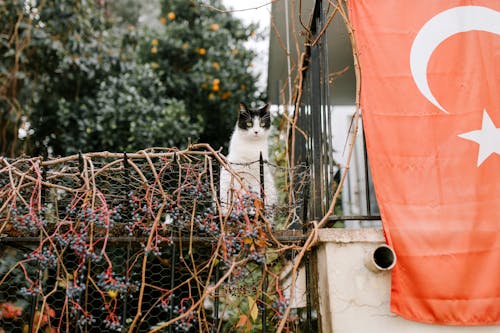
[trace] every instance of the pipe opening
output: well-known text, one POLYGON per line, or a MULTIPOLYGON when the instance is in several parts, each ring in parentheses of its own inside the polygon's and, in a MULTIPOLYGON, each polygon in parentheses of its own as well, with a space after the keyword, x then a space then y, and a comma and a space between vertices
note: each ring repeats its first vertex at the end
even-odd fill
POLYGON ((392 268, 395 263, 395 254, 393 250, 389 247, 387 246, 381 246, 374 250, 373 257, 374 262, 378 268, 379 266, 381 270, 386 270, 392 268))
POLYGON ((394 250, 390 247, 386 245, 380 245, 372 252, 365 262, 366 267, 373 272, 377 272, 391 270, 395 266, 396 262, 396 256, 394 250))

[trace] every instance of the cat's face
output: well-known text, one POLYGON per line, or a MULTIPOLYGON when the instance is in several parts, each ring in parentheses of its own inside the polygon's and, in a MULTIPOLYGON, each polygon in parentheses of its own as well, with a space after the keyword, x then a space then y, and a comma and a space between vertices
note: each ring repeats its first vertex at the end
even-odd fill
POLYGON ((271 126, 271 119, 268 105, 267 104, 263 107, 258 109, 251 109, 247 107, 244 103, 240 103, 239 116, 237 125, 240 131, 249 137, 256 138, 267 137, 269 131, 271 126))

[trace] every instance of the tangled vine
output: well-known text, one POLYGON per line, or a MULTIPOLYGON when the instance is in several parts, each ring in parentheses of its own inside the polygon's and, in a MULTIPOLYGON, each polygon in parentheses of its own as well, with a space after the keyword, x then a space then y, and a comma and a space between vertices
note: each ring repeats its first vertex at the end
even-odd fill
MULTIPOLYGON (((7 329, 28 328, 30 332, 65 332, 77 329, 83 332, 95 330, 130 332, 161 332, 173 327, 175 331, 204 332, 260 329, 263 316, 269 328, 285 319, 290 330, 301 323, 298 316, 283 316, 289 302, 282 272, 301 245, 302 237, 279 239, 275 232, 279 227, 267 218, 260 195, 242 187, 238 191, 230 211, 222 214, 218 197, 218 175, 221 167, 231 170, 222 155, 205 145, 195 145, 184 151, 152 149, 133 154, 91 153, 50 160, 38 158, 0 159, 0 228, 3 256, 0 271, 0 320, 7 329)), ((283 226, 290 215, 285 204, 278 212, 283 226)), ((301 183, 298 179, 307 173, 298 172, 294 184, 301 183)), ((297 209, 297 201, 289 205, 297 209)))

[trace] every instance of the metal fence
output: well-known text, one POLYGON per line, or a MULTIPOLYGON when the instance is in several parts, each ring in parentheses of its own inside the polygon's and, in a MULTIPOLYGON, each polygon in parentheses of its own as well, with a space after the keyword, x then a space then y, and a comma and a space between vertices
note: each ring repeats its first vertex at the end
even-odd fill
MULTIPOLYGON (((219 169, 226 166, 218 153, 201 149, 181 152, 171 151, 123 155, 106 153, 87 154, 54 160, 44 161, 38 158, 0 159, 0 276, 0 327, 6 332, 225 332, 240 330, 259 332, 274 332, 290 302, 295 303, 284 327, 295 332, 313 332, 316 324, 310 288, 304 288, 291 299, 289 267, 297 253, 288 246, 303 243, 304 235, 298 231, 279 231, 280 226, 286 225, 290 209, 302 203, 283 200, 277 212, 276 221, 281 220, 281 225, 272 225, 262 209, 261 193, 243 192, 229 213, 221 214, 218 195, 219 169)), ((288 170, 283 175, 295 174, 295 184, 307 182, 308 170, 300 166, 295 173, 288 170)), ((309 263, 302 267, 305 285, 312 286, 309 263)), ((257 161, 262 171, 265 162, 257 161)))
MULTIPOLYGON (((341 175, 345 170, 346 165, 335 159, 336 151, 334 140, 342 140, 341 149, 345 151, 349 148, 347 144, 348 135, 352 135, 354 105, 348 120, 349 113, 341 112, 338 106, 332 105, 329 96, 331 89, 329 68, 328 64, 329 52, 335 53, 334 49, 328 50, 326 29, 325 25, 329 24, 328 15, 332 9, 328 1, 318 0, 315 4, 310 27, 310 42, 306 48, 305 63, 301 66, 305 69, 301 97, 297 111, 297 126, 305 135, 297 132, 294 156, 296 163, 306 163, 310 166, 311 174, 311 182, 308 203, 308 212, 306 220, 319 220, 324 216, 330 205, 333 195, 337 188, 341 175), (339 122, 349 122, 345 128, 349 130, 342 133, 334 132, 339 122)), ((380 217, 370 174, 363 133, 361 129, 354 146, 353 157, 345 184, 335 209, 334 215, 329 218, 329 226, 343 227, 362 226, 380 226, 380 222, 373 224, 368 221, 380 221, 380 217)))

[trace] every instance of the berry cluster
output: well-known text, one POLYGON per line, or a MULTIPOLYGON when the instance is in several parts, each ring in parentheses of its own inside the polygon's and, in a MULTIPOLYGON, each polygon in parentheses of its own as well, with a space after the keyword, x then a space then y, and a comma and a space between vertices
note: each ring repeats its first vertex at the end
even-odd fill
POLYGON ((274 301, 271 306, 271 307, 274 311, 275 317, 279 320, 281 320, 283 318, 285 310, 287 309, 288 305, 288 301, 283 297, 279 297, 278 299, 274 300, 274 301))
POLYGON ((42 269, 55 268, 57 264, 57 259, 56 255, 53 250, 48 247, 45 247, 45 246, 40 249, 36 249, 30 253, 25 255, 25 257, 29 260, 33 260, 37 262, 38 264, 42 269))
POLYGON ((123 276, 119 276, 109 268, 105 271, 97 275, 97 285, 104 291, 109 291, 108 295, 112 296, 112 298, 117 297, 114 295, 120 295, 120 296, 129 294, 135 291, 139 288, 139 281, 134 281, 129 278, 123 276))
POLYGON ((172 292, 168 292, 160 298, 160 302, 158 305, 159 308, 168 313, 170 313, 170 311, 173 311, 173 305, 172 305, 175 299, 175 297, 173 293, 172 292))
MULTIPOLYGON (((175 295, 171 292, 167 292, 160 300, 160 304, 157 306, 168 314, 172 314, 177 317, 189 311, 193 303, 193 299, 190 297, 182 298, 179 303, 174 303, 176 299, 175 295)), ((190 330, 195 327, 198 321, 197 316, 198 313, 197 310, 192 310, 188 315, 174 323, 173 327, 176 332, 186 332, 190 330)))
POLYGON ((14 222, 14 227, 18 230, 27 232, 28 234, 35 235, 43 228, 47 227, 47 220, 45 217, 45 212, 48 210, 44 207, 38 210, 31 206, 28 208, 26 207, 18 208, 14 205, 10 210, 11 216, 14 222))
POLYGON ((122 320, 121 316, 118 316, 113 313, 111 313, 107 315, 106 319, 102 320, 106 328, 113 331, 121 331, 123 327, 122 320))

